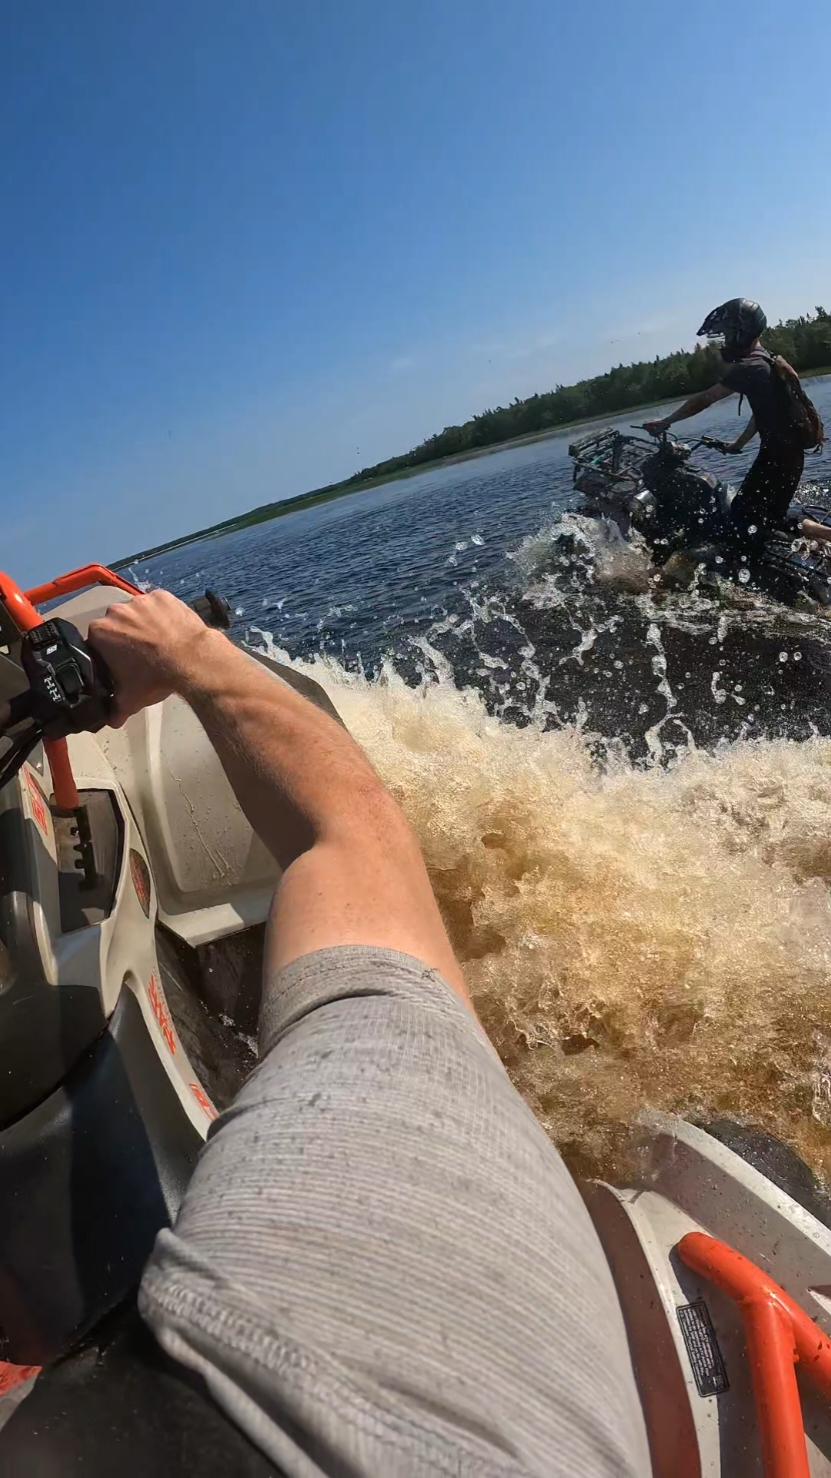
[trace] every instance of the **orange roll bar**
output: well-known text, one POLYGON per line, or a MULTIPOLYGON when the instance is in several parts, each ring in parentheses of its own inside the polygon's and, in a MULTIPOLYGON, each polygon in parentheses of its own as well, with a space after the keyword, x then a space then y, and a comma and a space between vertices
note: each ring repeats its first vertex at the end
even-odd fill
POLYGON ((831 1341, 774 1280, 729 1245, 696 1231, 683 1237, 676 1248, 686 1266, 710 1281, 736 1302, 743 1318, 761 1438, 765 1478, 811 1478, 795 1366, 798 1362, 825 1398, 831 1402, 831 1341))
POLYGON ((29 632, 41 624, 43 619, 35 609, 30 599, 10 577, 0 571, 0 598, 6 606, 11 618, 21 633, 29 632))
POLYGON ((101 564, 91 564, 57 577, 53 580, 25 592, 25 598, 33 605, 45 602, 96 584, 113 587, 133 595, 140 593, 136 586, 124 580, 117 574, 101 564))

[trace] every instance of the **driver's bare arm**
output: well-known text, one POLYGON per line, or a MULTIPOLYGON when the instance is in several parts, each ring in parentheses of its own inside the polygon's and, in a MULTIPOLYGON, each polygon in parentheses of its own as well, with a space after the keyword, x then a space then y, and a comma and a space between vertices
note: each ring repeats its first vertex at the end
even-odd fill
POLYGON ((717 402, 735 393, 722 383, 718 383, 706 390, 698 393, 687 399, 679 408, 669 416, 644 423, 644 428, 653 434, 660 434, 669 429, 674 423, 694 417, 717 402))
POLYGON ((739 436, 735 438, 733 442, 728 444, 726 449, 728 453, 735 454, 741 452, 744 448, 757 434, 758 429, 756 424, 755 417, 751 416, 750 420, 745 428, 739 436))
POLYGON ((360 1473, 369 1478, 459 1473, 549 1475, 552 1452, 566 1454, 561 1470, 596 1478, 634 1478, 649 1471, 640 1408, 613 1284, 591 1221, 555 1149, 520 1098, 471 1012, 413 834, 360 749, 334 720, 281 683, 168 594, 157 592, 114 607, 89 633, 118 684, 116 723, 168 693, 180 693, 202 720, 251 823, 284 864, 263 988, 257 1068, 208 1137, 173 1228, 162 1230, 143 1281, 139 1308, 168 1354, 202 1376, 212 1397, 281 1473, 360 1473))
POLYGON ((281 969, 300 956, 334 945, 373 945, 401 951, 438 970, 469 1006, 465 983, 447 937, 416 839, 404 816, 357 744, 333 719, 272 676, 218 632, 208 629, 192 611, 167 592, 160 591, 111 607, 105 618, 90 624, 89 639, 108 664, 116 684, 115 724, 175 691, 194 709, 215 747, 244 813, 284 870, 274 905, 271 964, 281 969))

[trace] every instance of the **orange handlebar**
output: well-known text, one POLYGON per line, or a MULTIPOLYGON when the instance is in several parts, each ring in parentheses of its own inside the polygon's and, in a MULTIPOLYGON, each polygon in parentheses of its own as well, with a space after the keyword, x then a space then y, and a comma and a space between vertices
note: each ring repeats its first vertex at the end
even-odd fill
POLYGON ((140 594, 138 588, 101 564, 91 564, 57 577, 53 580, 25 592, 25 598, 33 605, 45 602, 96 584, 117 588, 131 595, 140 594))
POLYGON ((0 596, 16 626, 23 633, 30 631, 42 623, 43 619, 35 609, 33 604, 14 581, 4 573, 0 571, 0 596))
POLYGON ((758 1418, 761 1432, 766 1478, 810 1478, 802 1414, 794 1367, 797 1360, 825 1398, 831 1401, 831 1342, 796 1302, 769 1276, 729 1246, 705 1234, 696 1231, 681 1238, 677 1251, 687 1266, 716 1285, 737 1303, 744 1320, 758 1418))
MULTIPOLYGON (((52 581, 24 592, 8 575, 0 571, 0 596, 17 628, 24 634, 43 623, 43 619, 34 605, 77 591, 95 584, 100 584, 120 589, 132 595, 140 594, 137 588, 100 564, 92 564, 58 577, 52 581)), ((70 811, 79 809, 80 800, 74 778, 65 739, 44 739, 44 745, 51 769, 56 807, 70 811)))

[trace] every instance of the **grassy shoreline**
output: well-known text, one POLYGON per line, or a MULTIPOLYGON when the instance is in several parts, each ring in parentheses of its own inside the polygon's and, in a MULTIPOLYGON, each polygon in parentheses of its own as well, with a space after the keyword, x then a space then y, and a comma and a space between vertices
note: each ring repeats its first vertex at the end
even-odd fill
MULTIPOLYGON (((261 506, 243 514, 112 562, 112 568, 121 569, 129 565, 217 535, 229 533, 344 497, 441 468, 557 437, 577 426, 586 426, 679 401, 677 395, 611 411, 591 417, 562 423, 544 430, 454 454, 359 482, 342 483, 300 494, 278 502, 261 506)), ((831 375, 831 366, 812 371, 801 378, 808 380, 831 375)))

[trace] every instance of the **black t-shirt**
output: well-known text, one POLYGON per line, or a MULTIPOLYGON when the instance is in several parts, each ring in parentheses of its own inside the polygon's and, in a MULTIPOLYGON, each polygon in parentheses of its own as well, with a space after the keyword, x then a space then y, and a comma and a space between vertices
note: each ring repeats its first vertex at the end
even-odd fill
POLYGON ((756 422, 762 443, 791 446, 796 441, 789 413, 788 398, 774 372, 769 355, 759 346, 743 359, 730 366, 723 379, 724 386, 746 397, 756 422))

